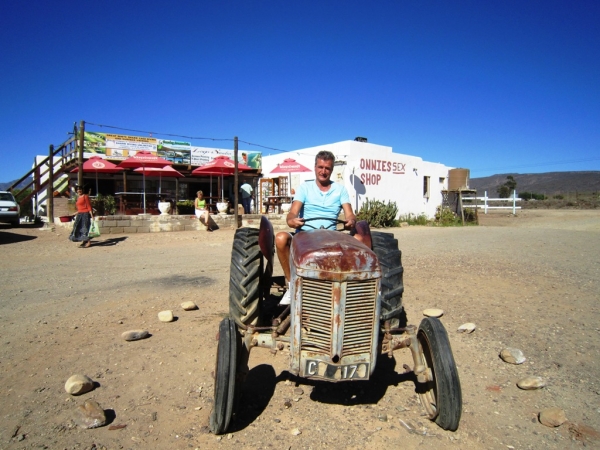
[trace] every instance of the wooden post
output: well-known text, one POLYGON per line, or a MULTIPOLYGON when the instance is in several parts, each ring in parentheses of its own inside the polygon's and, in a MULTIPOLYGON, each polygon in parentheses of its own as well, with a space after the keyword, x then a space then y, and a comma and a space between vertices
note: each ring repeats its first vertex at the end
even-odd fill
POLYGON ((464 217, 464 211, 462 199, 462 191, 460 188, 458 191, 459 200, 459 204, 461 212, 461 218, 463 227, 465 222, 464 217))
POLYGON ((54 223, 53 199, 54 187, 54 164, 53 160, 54 154, 54 146, 50 144, 49 149, 49 157, 48 161, 49 167, 48 174, 47 197, 47 213, 48 223, 51 227, 54 223))
POLYGON ((178 206, 177 207, 178 202, 179 184, 179 178, 175 178, 176 183, 175 202, 174 208, 175 214, 175 215, 179 215, 178 206))
POLYGON ((234 203, 233 208, 234 206, 234 212, 235 228, 238 228, 238 219, 239 221, 238 212, 238 197, 239 193, 238 178, 238 138, 236 135, 234 138, 234 203))
POLYGON ((84 132, 85 122, 80 120, 79 136, 78 167, 79 168, 78 173, 78 185, 83 187, 83 161, 84 139, 84 132))

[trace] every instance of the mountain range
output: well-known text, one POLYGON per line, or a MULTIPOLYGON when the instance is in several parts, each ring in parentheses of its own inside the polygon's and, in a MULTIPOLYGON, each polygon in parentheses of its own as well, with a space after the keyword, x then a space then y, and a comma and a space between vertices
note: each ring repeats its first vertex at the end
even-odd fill
POLYGON ((512 176, 517 183, 516 188, 517 195, 523 192, 542 194, 549 196, 558 194, 579 193, 595 193, 600 192, 600 171, 574 171, 572 172, 553 172, 526 174, 509 173, 503 174, 498 174, 486 177, 476 178, 471 178, 469 182, 469 188, 477 190, 477 195, 483 195, 485 190, 490 197, 497 196, 497 188, 506 182, 508 176, 512 176))

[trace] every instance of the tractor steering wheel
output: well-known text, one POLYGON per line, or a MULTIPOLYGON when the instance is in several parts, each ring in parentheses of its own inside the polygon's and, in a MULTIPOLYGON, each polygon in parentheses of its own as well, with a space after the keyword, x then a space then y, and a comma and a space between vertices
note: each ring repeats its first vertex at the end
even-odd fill
POLYGON ((344 229, 339 229, 337 228, 337 224, 341 223, 345 225, 346 221, 340 220, 336 218, 336 219, 331 218, 327 217, 314 217, 312 218, 304 219, 304 225, 313 229, 318 229, 312 225, 305 223, 311 221, 322 220, 329 221, 336 224, 336 227, 335 231, 344 231, 344 229))

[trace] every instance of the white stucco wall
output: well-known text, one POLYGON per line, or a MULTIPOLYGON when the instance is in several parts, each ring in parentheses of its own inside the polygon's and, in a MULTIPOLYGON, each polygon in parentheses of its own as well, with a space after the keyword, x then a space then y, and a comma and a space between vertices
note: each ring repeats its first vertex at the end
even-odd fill
MULTIPOLYGON (((429 219, 435 215, 436 207, 442 203, 441 191, 448 188, 448 171, 452 168, 439 163, 425 162, 422 158, 393 152, 391 147, 349 140, 295 151, 277 155, 263 156, 263 177, 278 176, 283 174, 270 174, 273 169, 286 158, 292 158, 309 168, 314 169, 314 157, 321 150, 329 150, 336 156, 336 166, 331 180, 343 183, 348 190, 354 210, 358 211, 366 199, 396 202, 400 216, 425 214, 429 219), (424 177, 429 177, 429 196, 424 196, 424 177)), ((302 182, 314 178, 314 172, 292 173, 292 187, 296 187, 302 182)))

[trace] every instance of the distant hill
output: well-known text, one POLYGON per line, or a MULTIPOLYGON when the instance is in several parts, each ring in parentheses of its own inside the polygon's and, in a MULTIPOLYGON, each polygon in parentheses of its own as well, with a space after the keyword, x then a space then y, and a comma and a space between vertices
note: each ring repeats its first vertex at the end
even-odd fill
MULTIPOLYGON (((0 191, 8 189, 16 180, 12 180, 14 181, 4 182, 0 182, 0 191)), ((27 185, 32 182, 32 178, 28 176, 18 187, 28 186, 27 185)))
POLYGON ((469 187, 477 190, 478 195, 483 195, 484 191, 487 191, 489 197, 493 197, 497 196, 497 188, 506 182, 507 176, 512 175, 517 183, 516 189, 517 193, 525 192, 543 194, 549 196, 557 194, 580 193, 587 193, 600 192, 600 171, 580 171, 576 172, 553 172, 529 174, 524 174, 510 173, 493 175, 488 177, 474 178, 470 178, 469 187))

